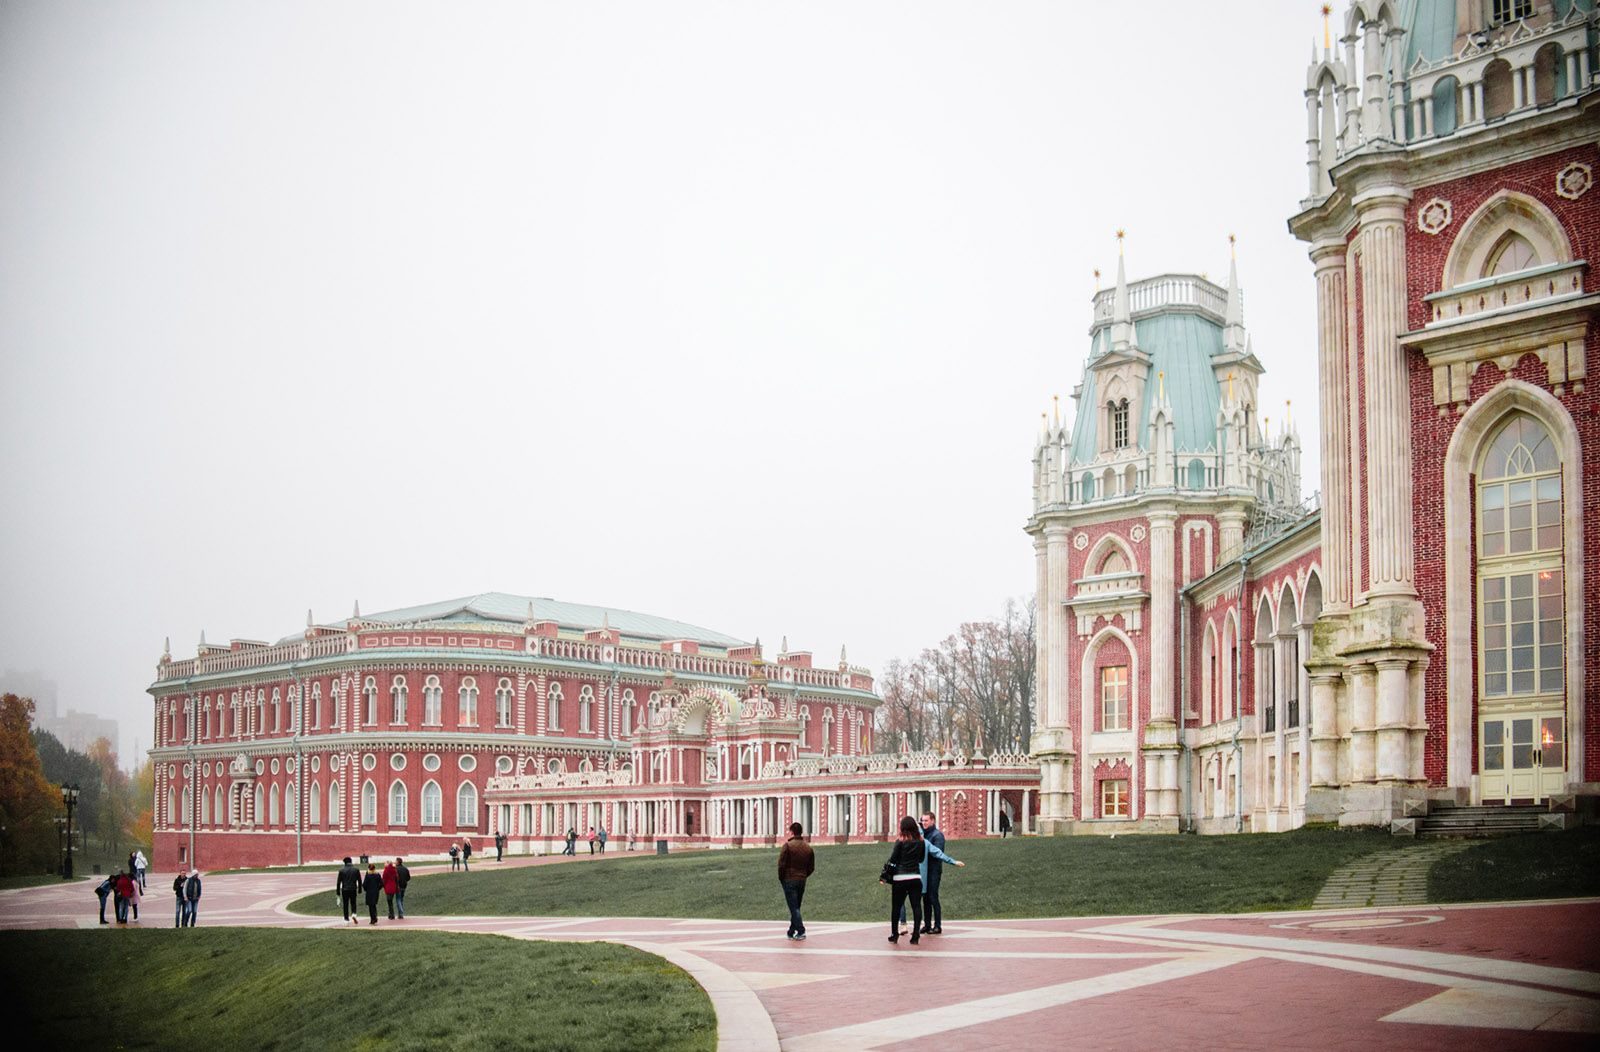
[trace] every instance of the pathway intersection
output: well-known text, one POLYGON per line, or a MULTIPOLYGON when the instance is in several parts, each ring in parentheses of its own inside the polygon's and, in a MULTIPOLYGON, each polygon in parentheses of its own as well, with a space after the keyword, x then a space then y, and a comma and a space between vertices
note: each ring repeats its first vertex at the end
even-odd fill
MULTIPOLYGON (((719 1048, 726 1052, 919 1051, 933 1038, 942 1052, 1002 1048, 1056 1048, 1082 1040, 1101 1050, 1182 1047, 1363 1049, 1395 1047, 1457 1051, 1464 1042, 1494 1042, 1498 1049, 1593 1048, 1600 1023, 1600 900, 1447 907, 1408 906, 1239 915, 1070 918, 946 923, 944 936, 924 938, 919 948, 885 943, 886 924, 812 922, 805 943, 785 941, 781 895, 770 922, 645 918, 427 917, 426 885, 413 888, 407 921, 356 926, 287 912, 290 900, 333 886, 330 872, 208 875, 200 924, 331 928, 330 937, 379 939, 400 927, 490 933, 533 939, 615 941, 658 953, 685 968, 709 991, 719 1018, 719 1048)), ((91 886, 80 883, 0 892, 0 928, 98 927, 91 886)), ((162 893, 171 878, 151 875, 145 926, 171 926, 162 893)))

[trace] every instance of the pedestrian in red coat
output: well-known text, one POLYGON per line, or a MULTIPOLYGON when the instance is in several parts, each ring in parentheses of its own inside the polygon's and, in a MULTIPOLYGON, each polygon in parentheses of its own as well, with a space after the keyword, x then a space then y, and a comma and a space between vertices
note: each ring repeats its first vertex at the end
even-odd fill
POLYGON ((116 918, 119 924, 128 922, 129 904, 133 894, 134 879, 126 873, 118 873, 116 880, 116 918))
POLYGON ((382 882, 385 895, 389 919, 395 920, 395 898, 398 892, 398 872, 394 862, 390 860, 382 871, 382 882))

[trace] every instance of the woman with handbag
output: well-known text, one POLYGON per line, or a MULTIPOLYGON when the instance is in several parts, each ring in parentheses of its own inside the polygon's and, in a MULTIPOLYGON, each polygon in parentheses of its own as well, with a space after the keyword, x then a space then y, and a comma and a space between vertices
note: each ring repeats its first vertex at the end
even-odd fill
POLYGON ((897 944, 899 937, 898 918, 905 903, 909 898, 913 917, 911 945, 919 944, 922 914, 921 897, 925 879, 927 860, 930 856, 958 867, 964 867, 964 863, 956 860, 923 839, 917 820, 906 815, 900 822, 899 836, 893 850, 880 875, 880 883, 890 884, 893 890, 889 917, 891 932, 887 941, 897 944))

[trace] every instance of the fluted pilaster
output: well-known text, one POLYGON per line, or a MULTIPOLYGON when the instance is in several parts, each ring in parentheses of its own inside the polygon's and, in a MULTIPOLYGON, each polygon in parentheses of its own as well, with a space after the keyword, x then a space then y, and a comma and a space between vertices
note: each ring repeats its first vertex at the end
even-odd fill
POLYGON ((1411 499, 1412 465, 1410 433, 1409 381, 1399 337, 1405 330, 1406 283, 1404 209, 1410 191, 1386 187, 1357 201, 1361 219, 1362 293, 1366 430, 1365 462, 1367 490, 1369 595, 1415 596, 1411 499))
POLYGON ((1318 322, 1318 351, 1321 422, 1321 538, 1325 610, 1332 612, 1348 610, 1352 599, 1351 547, 1353 540, 1350 503, 1351 481, 1350 431, 1347 410, 1350 394, 1346 321, 1346 244, 1340 239, 1315 244, 1311 256, 1316 266, 1318 322))

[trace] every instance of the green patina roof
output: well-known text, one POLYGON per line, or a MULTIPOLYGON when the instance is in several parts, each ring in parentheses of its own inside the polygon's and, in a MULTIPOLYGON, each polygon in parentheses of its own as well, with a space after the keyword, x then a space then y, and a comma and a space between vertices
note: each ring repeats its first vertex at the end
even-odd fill
MULTIPOLYGON (((658 640, 687 639, 722 647, 748 646, 745 640, 680 621, 626 610, 565 602, 546 598, 491 592, 465 597, 360 616, 362 622, 472 621, 500 621, 521 624, 527 619, 531 603, 533 621, 556 621, 561 627, 586 630, 600 628, 607 623, 624 637, 658 640)), ((349 621, 338 621, 332 627, 344 627, 349 621)))
MULTIPOLYGON (((1215 447, 1221 391, 1210 362, 1223 351, 1222 327, 1205 317, 1188 311, 1158 314, 1135 321, 1135 340, 1139 349, 1150 356, 1150 381, 1146 383, 1138 417, 1142 433, 1130 437, 1142 448, 1148 445, 1142 427, 1149 419, 1158 388, 1155 374, 1164 372, 1167 397, 1173 409, 1176 452, 1201 451, 1215 447)), ((1098 450, 1095 374, 1087 368, 1072 437, 1071 460, 1075 464, 1092 462, 1098 450)), ((1105 354, 1111 345, 1108 325, 1097 330, 1091 344, 1090 364, 1105 354)))

